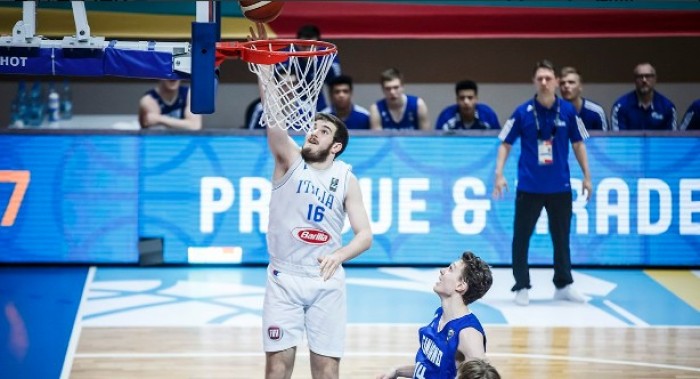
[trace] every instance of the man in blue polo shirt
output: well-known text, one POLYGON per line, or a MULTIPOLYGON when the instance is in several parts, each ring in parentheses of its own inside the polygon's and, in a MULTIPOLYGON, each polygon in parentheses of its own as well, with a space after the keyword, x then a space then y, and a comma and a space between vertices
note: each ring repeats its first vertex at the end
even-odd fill
POLYGON ((331 105, 321 110, 320 112, 333 114, 342 120, 346 125, 348 129, 370 129, 369 112, 368 110, 352 102, 353 84, 352 78, 346 75, 340 75, 333 78, 329 83, 330 101, 331 105))
POLYGON ((635 90, 620 97, 613 106, 611 114, 612 129, 616 131, 621 130, 677 130, 675 105, 670 100, 654 89, 657 79, 655 68, 649 63, 640 63, 634 68, 635 90))
POLYGON ((560 92, 562 97, 574 105, 578 115, 581 119, 588 130, 609 130, 606 118, 606 114, 602 106, 586 98, 582 97, 582 93, 583 89, 581 76, 575 68, 568 66, 561 69, 560 86, 560 92))
POLYGON ((589 199, 592 192, 592 185, 588 166, 586 149, 583 140, 588 138, 588 133, 572 104, 557 97, 556 92, 559 83, 554 65, 546 60, 537 63, 534 71, 533 82, 536 88, 536 95, 516 109, 511 117, 504 125, 499 137, 502 142, 498 149, 495 176, 494 198, 500 198, 507 189, 507 183, 502 172, 513 143, 520 138, 521 152, 518 164, 518 177, 515 209, 514 234, 512 244, 512 260, 515 283, 511 290, 516 292, 515 303, 524 306, 529 304, 529 291, 531 287, 528 262, 529 242, 543 207, 547 210, 550 233, 554 249, 554 271, 555 299, 585 303, 586 298, 572 287, 573 280, 571 272, 570 247, 570 230, 572 214, 572 193, 568 161, 569 141, 584 175, 582 193, 589 199))
POLYGON ((445 108, 438 117, 436 124, 435 129, 444 131, 460 129, 500 129, 500 125, 496 113, 487 105, 478 102, 478 86, 474 81, 468 80, 464 80, 457 83, 455 87, 456 99, 456 103, 445 108))

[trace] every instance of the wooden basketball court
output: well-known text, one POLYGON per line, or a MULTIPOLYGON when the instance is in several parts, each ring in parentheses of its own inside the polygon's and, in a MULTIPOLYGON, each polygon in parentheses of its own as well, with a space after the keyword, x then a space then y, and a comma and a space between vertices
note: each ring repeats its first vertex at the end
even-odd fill
MULTIPOLYGON (((515 327, 486 325, 489 357, 504 378, 541 379, 605 378, 628 379, 651 378, 700 378, 700 328, 625 328, 515 327)), ((259 328, 221 327, 165 328, 84 328, 81 334, 70 377, 75 379, 100 378, 262 378, 264 374, 264 359, 259 328)), ((373 378, 391 366, 410 363, 417 348, 417 325, 349 325, 346 356, 341 362, 341 378, 373 378)), ((308 348, 304 346, 299 349, 293 379, 310 379, 308 348)))
MULTIPOLYGON (((552 301, 551 269, 532 269, 531 306, 521 308, 512 302, 510 269, 494 269, 494 285, 485 297, 471 306, 484 325, 488 340, 487 354, 504 378, 542 379, 611 378, 700 379, 700 273, 693 271, 581 270, 574 273, 577 286, 592 299, 586 304, 552 301)), ((90 291, 83 309, 82 325, 70 368, 70 378, 263 378, 265 360, 262 348, 260 313, 264 288, 264 268, 219 269, 201 270, 183 268, 146 271, 123 269, 99 269, 89 285, 90 291)), ((412 363, 418 346, 417 329, 428 322, 437 304, 432 288, 439 269, 397 268, 355 268, 348 271, 348 317, 346 353, 341 363, 341 378, 372 378, 392 367, 412 363)), ((299 346, 293 379, 310 379, 308 345, 299 346)))

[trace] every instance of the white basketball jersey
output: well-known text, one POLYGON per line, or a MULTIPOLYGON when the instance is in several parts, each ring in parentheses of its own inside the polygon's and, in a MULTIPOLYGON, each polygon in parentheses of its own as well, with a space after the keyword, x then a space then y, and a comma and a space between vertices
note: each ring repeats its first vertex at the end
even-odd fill
POLYGON ((312 266, 318 267, 317 257, 330 254, 342 246, 341 234, 346 214, 344 207, 347 181, 350 174, 351 166, 341 161, 334 161, 331 167, 324 170, 316 170, 299 158, 278 182, 273 183, 269 211, 269 224, 267 236, 268 249, 271 261, 278 265, 312 266))

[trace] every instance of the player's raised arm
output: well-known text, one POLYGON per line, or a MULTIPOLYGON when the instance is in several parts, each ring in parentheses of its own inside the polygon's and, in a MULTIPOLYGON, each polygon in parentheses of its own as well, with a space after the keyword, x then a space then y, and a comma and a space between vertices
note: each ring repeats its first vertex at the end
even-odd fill
MULTIPOLYGON (((276 117, 266 117, 267 123, 266 128, 268 145, 272 154, 275 159, 275 169, 273 178, 280 178, 289 168, 292 163, 297 159, 300 154, 300 148, 290 137, 284 125, 279 125, 276 117)), ((250 27, 250 33, 249 40, 263 40, 267 39, 267 35, 265 25, 261 23, 256 23, 256 29, 250 27)), ((264 89, 258 76, 258 83, 263 110, 263 117, 265 117, 265 112, 270 112, 269 108, 266 108, 264 89)), ((270 66, 265 68, 271 72, 264 74, 275 75, 274 67, 270 66)), ((268 88, 268 91, 276 89, 268 88)))

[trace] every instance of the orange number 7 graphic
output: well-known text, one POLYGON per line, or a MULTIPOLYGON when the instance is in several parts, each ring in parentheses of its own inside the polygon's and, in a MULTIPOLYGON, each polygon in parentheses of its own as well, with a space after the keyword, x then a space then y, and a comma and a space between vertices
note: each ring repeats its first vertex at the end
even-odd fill
POLYGON ((0 170, 0 183, 4 182, 15 183, 15 185, 7 206, 0 222, 0 226, 12 226, 15 220, 27 189, 30 179, 30 171, 19 170, 15 171, 5 170, 7 171, 0 170))

